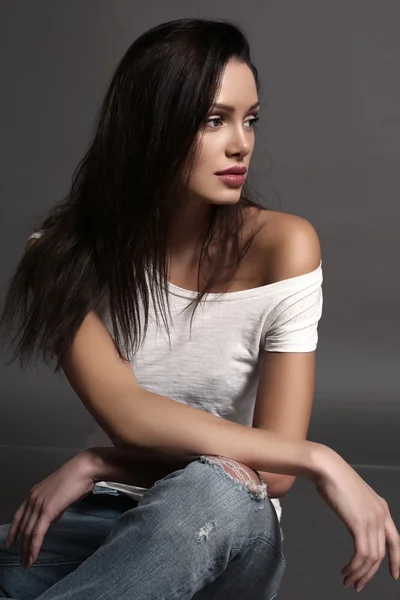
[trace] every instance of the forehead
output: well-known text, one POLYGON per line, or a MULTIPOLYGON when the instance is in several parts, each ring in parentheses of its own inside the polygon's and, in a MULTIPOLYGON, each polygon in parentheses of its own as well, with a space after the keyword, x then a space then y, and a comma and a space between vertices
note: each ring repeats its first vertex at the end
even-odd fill
POLYGON ((258 101, 258 95, 255 80, 252 72, 247 64, 234 60, 228 62, 222 74, 220 89, 219 90, 214 101, 216 103, 231 104, 235 109, 242 110, 247 110, 250 106, 258 101))

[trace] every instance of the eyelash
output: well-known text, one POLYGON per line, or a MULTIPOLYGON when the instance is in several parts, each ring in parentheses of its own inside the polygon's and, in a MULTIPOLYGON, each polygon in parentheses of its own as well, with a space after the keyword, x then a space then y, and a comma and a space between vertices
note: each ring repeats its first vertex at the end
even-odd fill
MULTIPOLYGON (((256 123, 260 120, 260 117, 259 116, 255 116, 254 118, 249 121, 253 124, 252 125, 251 129, 255 127, 256 123)), ((213 122, 211 121, 221 120, 222 122, 223 118, 222 117, 216 116, 217 117, 210 118, 206 120, 206 123, 213 122)), ((213 127, 211 128, 215 128, 217 127, 213 127)))

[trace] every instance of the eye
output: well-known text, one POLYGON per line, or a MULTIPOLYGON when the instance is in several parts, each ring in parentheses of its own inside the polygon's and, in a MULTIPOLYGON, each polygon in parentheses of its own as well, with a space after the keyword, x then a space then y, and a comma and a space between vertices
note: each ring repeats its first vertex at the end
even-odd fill
MULTIPOLYGON (((254 128, 256 124, 260 119, 260 117, 258 116, 254 116, 253 118, 247 121, 247 122, 251 123, 251 127, 249 128, 254 128)), ((223 119, 222 117, 217 116, 207 119, 206 122, 207 124, 211 122, 220 121, 224 120, 223 119)), ((217 127, 210 127, 213 128, 219 128, 217 127)))

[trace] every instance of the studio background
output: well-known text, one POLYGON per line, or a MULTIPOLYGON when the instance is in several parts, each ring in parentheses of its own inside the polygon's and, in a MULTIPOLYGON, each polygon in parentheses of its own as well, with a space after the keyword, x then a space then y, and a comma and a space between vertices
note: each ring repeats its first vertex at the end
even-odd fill
MULTIPOLYGON (((387 502, 397 526, 400 530, 399 360, 400 356, 399 198, 400 118, 400 3, 396 0, 342 0, 226 1, 211 2, 98 0, 53 2, 49 0, 1 0, 0 21, 2 92, 0 99, 1 202, 0 271, 1 299, 36 219, 67 194, 73 170, 83 154, 93 129, 95 115, 115 66, 133 40, 155 24, 184 17, 229 19, 244 27, 261 80, 261 115, 249 177, 266 207, 303 216, 315 226, 322 245, 324 308, 319 328, 315 401, 308 438, 335 448, 387 502)), ((68 383, 40 364, 23 372, 16 364, 6 368, 4 355, 0 365, 1 397, 0 441, 1 523, 9 522, 32 486, 78 452, 96 424, 68 383)), ((308 482, 299 479, 282 500, 287 570, 278 598, 338 599, 353 592, 343 588, 340 572, 354 552, 350 533, 308 482)), ((362 592, 364 598, 398 598, 400 584, 390 578, 387 557, 378 573, 362 592)))

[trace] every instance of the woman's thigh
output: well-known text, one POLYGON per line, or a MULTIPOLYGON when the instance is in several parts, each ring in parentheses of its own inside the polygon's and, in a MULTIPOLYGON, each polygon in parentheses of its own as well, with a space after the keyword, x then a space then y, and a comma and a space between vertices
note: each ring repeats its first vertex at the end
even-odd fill
POLYGON ((11 523, 0 525, 0 598, 15 598, 19 600, 30 600, 37 597, 58 581, 76 569, 81 563, 98 549, 110 533, 116 521, 121 514, 137 505, 134 500, 122 495, 99 495, 89 494, 85 498, 69 507, 58 521, 51 524, 45 535, 37 560, 29 569, 25 570, 20 564, 21 560, 19 538, 10 549, 5 546, 11 523))
MULTIPOLYGON (((263 587, 264 596, 269 598, 279 585, 284 563, 279 525, 275 511, 257 475, 242 473, 249 468, 240 464, 229 467, 230 459, 223 459, 222 464, 213 457, 202 457, 183 469, 166 476, 145 493, 138 504, 126 497, 89 496, 69 508, 60 520, 50 526, 37 561, 28 571, 20 567, 18 547, 7 550, 5 546, 9 525, 3 526, 4 531, 0 531, 0 597, 28 600, 36 598, 55 584, 60 597, 75 586, 81 591, 82 580, 90 582, 94 587, 100 583, 92 576, 94 571, 108 572, 110 557, 105 548, 111 537, 121 571, 118 581, 123 587, 128 583, 133 589, 141 582, 148 580, 149 589, 140 589, 141 598, 148 598, 148 592, 154 593, 154 586, 187 586, 188 581, 196 581, 194 592, 214 580, 230 561, 235 563, 223 581, 216 583, 219 594, 221 585, 227 593, 223 597, 254 597, 248 582, 257 588, 263 587), (139 534, 148 543, 147 552, 131 543, 139 534), (155 561, 164 568, 158 570, 158 581, 151 580, 155 561), (237 589, 239 577, 247 596, 237 589), (203 577, 201 583, 194 575, 195 568, 203 577), (167 540, 174 543, 175 552, 171 553, 167 540), (255 562, 261 567, 258 575, 255 562)), ((102 595, 99 587, 90 598, 97 598, 102 595)))

